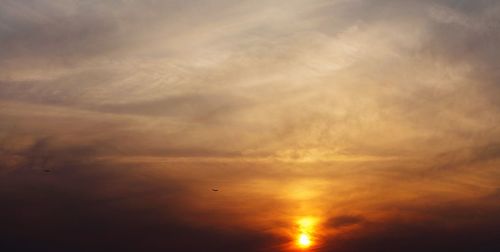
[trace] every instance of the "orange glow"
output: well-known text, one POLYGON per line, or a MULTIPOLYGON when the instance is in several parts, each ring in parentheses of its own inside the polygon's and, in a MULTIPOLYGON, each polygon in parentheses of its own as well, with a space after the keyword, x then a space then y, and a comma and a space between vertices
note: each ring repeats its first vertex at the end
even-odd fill
POLYGON ((304 249, 306 249, 310 247, 314 244, 314 235, 313 237, 314 230, 316 223, 316 219, 309 217, 304 217, 306 218, 302 218, 297 221, 298 227, 298 234, 296 240, 296 244, 299 248, 304 249))
POLYGON ((312 242, 308 234, 300 234, 298 238, 297 243, 300 248, 307 248, 311 246, 312 242))

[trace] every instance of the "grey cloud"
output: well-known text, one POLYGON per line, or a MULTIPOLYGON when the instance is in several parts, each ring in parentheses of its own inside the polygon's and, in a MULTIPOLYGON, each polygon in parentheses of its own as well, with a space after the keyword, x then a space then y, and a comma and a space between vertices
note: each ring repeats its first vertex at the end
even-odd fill
POLYGON ((138 103, 118 104, 103 105, 96 108, 97 110, 106 112, 131 114, 164 116, 179 117, 186 117, 189 119, 197 121, 213 121, 217 119, 217 114, 221 113, 226 116, 232 111, 236 111, 240 108, 244 107, 251 103, 244 97, 225 95, 194 94, 185 94, 166 98, 138 103))
MULTIPOLYGON (((477 6, 461 1, 339 1, 320 10, 322 1, 307 4, 299 1, 293 3, 308 10, 304 12, 285 8, 281 13, 290 14, 282 19, 266 19, 262 11, 280 7, 281 2, 269 6, 249 3, 240 6, 223 1, 211 3, 203 1, 193 3, 144 1, 112 1, 107 3, 67 4, 59 14, 42 2, 10 3, 13 9, 41 8, 46 20, 72 18, 89 28, 89 40, 95 40, 98 48, 100 42, 111 43, 113 51, 123 43, 126 52, 116 60, 124 60, 123 64, 107 65, 103 60, 92 70, 76 68, 50 80, 1 81, 0 97, 8 99, 75 107, 110 113, 179 118, 183 120, 204 123, 213 119, 230 121, 243 128, 272 127, 272 133, 293 143, 304 131, 318 136, 325 145, 343 142, 348 152, 401 152, 401 142, 417 139, 423 143, 439 133, 462 141, 466 132, 483 132, 497 120, 497 110, 484 110, 491 103, 496 103, 496 75, 490 71, 496 64, 492 45, 496 43, 496 33, 489 28, 482 32, 471 30, 458 24, 433 20, 429 10, 437 6, 474 20, 495 21, 494 15, 485 18, 487 9, 494 13, 494 2, 481 0, 477 6), (378 133, 367 124, 369 120, 400 126, 406 132, 422 134, 382 146, 371 147, 369 142, 376 142, 378 133), (328 64, 344 57, 353 62, 338 70, 328 70, 328 64), (485 122, 483 128, 457 123, 468 120, 485 122), (128 32, 146 40, 132 42, 122 36, 128 32), (358 44, 364 45, 359 56, 344 53, 352 48, 356 52, 358 44), (421 29, 423 34, 405 34, 404 28, 421 29), (265 28, 272 26, 284 30, 277 36, 265 28), (327 51, 332 43, 343 39, 337 50, 327 51), (106 27, 101 34, 98 28, 94 37, 92 27, 101 27, 106 27), (460 62, 470 67, 472 74, 461 68, 460 62), (343 13, 338 24, 328 26, 337 20, 338 12, 343 13), (197 49, 205 52, 188 56, 184 56, 197 49), (456 130, 449 126, 449 121, 458 124, 456 130), (170 43, 180 37, 181 45, 170 43), (288 116, 287 111, 295 111, 295 117, 288 116), (346 135, 350 128, 360 128, 346 135), (165 60, 152 62, 151 57, 165 60), (287 26, 286 20, 297 22, 287 26), (366 142, 366 134, 374 140, 366 142), (164 39, 166 46, 157 46, 164 39), (469 43, 480 43, 469 48, 469 43), (122 35, 114 37, 115 30, 122 35), (149 67, 140 67, 145 61, 149 67), (477 33, 482 39, 474 40, 477 33), (195 17, 193 21, 187 21, 188 17, 195 17), (328 27, 336 31, 329 34, 328 27), (197 48, 197 38, 202 49, 197 48), (443 61, 450 66, 442 67, 443 61)), ((73 23, 58 22, 54 32, 57 36, 73 30, 73 23)), ((27 26, 38 26, 39 22, 30 20, 21 22, 27 26)), ((40 45, 45 46, 43 34, 34 33, 32 38, 42 37, 40 45)), ((16 50, 2 50, 12 54, 15 59, 16 50)), ((82 57, 91 53, 82 48, 82 57)), ((305 139, 315 145, 317 139, 305 139)), ((66 55, 63 44, 62 55, 66 55)))
POLYGON ((46 64, 52 64, 54 60, 67 64, 81 57, 88 58, 107 51, 117 46, 112 40, 118 28, 117 24, 108 18, 91 11, 83 11, 82 2, 78 1, 68 1, 59 5, 46 1, 15 1, 3 0, 2 5, 2 18, 0 22, 3 28, 0 33, 2 64, 14 60, 26 59, 25 63, 29 64, 31 59, 40 60, 46 64))
POLYGON ((38 251, 42 250, 61 251, 106 251, 110 250, 131 251, 143 250, 154 251, 174 250, 179 251, 201 251, 207 249, 215 251, 253 251, 280 243, 282 239, 244 228, 233 229, 229 231, 183 220, 190 210, 185 203, 186 199, 192 198, 189 185, 164 178, 158 181, 149 177, 140 169, 131 165, 115 164, 99 160, 93 155, 88 155, 71 147, 58 150, 50 149, 48 140, 40 139, 31 147, 26 155, 30 161, 24 165, 34 165, 41 159, 47 159, 47 163, 60 164, 60 168, 46 174, 35 169, 19 169, 6 174, 0 174, 0 196, 3 206, 0 212, 3 228, 0 232, 0 249, 12 251, 38 251))
POLYGON ((365 220, 366 219, 361 216, 351 215, 343 215, 339 216, 336 216, 329 219, 326 224, 327 226, 335 228, 340 228, 354 225, 359 224, 365 221, 365 220))
POLYGON ((436 155, 433 159, 433 164, 429 165, 429 170, 446 170, 451 171, 465 169, 472 169, 480 165, 484 165, 490 162, 497 162, 500 158, 500 145, 496 142, 492 141, 485 144, 475 143, 471 147, 457 149, 436 155))

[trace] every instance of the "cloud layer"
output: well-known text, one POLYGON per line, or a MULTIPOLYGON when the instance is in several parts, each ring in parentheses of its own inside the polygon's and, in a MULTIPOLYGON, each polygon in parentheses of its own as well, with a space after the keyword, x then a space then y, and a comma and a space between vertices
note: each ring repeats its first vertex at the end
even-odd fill
POLYGON ((0 239, 8 251, 87 251, 91 250, 154 251, 286 251, 293 242, 294 217, 313 214, 320 219, 318 251, 444 251, 498 251, 492 234, 497 230, 499 205, 500 85, 498 46, 500 42, 500 4, 493 0, 464 1, 460 0, 347 0, 207 1, 145 1, 123 0, 98 1, 0 0, 0 197, 7 207, 0 210, 0 219, 7 225, 0 239), (219 186, 221 193, 214 195, 210 188, 219 186))

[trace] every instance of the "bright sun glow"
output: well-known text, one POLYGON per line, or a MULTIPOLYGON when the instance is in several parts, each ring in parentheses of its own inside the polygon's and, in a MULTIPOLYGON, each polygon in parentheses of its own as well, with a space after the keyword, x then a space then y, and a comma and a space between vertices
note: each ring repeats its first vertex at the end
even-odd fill
POLYGON ((314 218, 306 217, 302 218, 297 221, 298 227, 298 234, 296 242, 297 246, 302 249, 306 249, 312 246, 313 244, 313 234, 316 221, 314 218))
POLYGON ((307 248, 311 246, 312 243, 310 238, 308 234, 300 234, 298 239, 297 242, 299 246, 299 247, 303 248, 307 248))

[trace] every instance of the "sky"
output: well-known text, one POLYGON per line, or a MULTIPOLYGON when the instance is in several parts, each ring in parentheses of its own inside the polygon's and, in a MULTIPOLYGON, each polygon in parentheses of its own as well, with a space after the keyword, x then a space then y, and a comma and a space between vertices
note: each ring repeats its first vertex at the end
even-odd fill
POLYGON ((238 0, 0 0, 0 250, 17 252, 158 251, 192 252, 199 251, 270 251, 365 252, 462 251, 487 252, 500 250, 500 74, 500 2, 493 0, 238 0))

